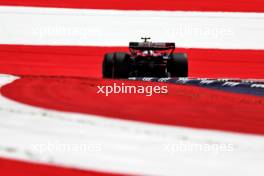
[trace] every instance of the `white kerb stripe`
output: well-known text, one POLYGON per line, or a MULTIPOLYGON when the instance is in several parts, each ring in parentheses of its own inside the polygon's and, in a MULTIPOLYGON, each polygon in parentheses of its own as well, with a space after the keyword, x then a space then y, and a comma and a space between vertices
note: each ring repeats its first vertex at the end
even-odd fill
POLYGON ((208 12, 176 12, 154 11, 129 11, 107 10, 92 10, 43 8, 17 7, 0 6, 0 42, 3 44, 22 44, 45 45, 85 45, 108 46, 127 46, 129 41, 139 41, 141 36, 150 36, 155 41, 161 41, 176 42, 177 47, 219 48, 236 49, 264 49, 264 14, 260 13, 230 13, 208 12))

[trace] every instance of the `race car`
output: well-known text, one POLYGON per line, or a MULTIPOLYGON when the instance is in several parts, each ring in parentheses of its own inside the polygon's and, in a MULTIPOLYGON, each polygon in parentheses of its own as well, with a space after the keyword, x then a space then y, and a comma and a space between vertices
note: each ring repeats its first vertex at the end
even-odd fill
POLYGON ((146 37, 141 39, 145 40, 142 42, 130 42, 129 47, 130 53, 123 52, 119 52, 109 53, 105 54, 102 66, 103 78, 118 78, 141 77, 188 77, 188 61, 186 53, 174 53, 175 47, 175 43, 169 43, 153 42, 147 41, 151 39, 146 37))

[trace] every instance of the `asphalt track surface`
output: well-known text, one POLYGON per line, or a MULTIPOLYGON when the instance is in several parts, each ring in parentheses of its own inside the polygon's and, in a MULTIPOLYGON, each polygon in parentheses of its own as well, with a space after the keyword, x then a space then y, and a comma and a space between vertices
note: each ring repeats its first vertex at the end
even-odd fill
MULTIPOLYGON (((248 134, 263 135, 264 111, 264 98, 259 96, 237 93, 226 92, 204 88, 182 85, 175 85, 162 83, 137 82, 125 80, 101 80, 101 67, 102 57, 105 52, 120 51, 127 51, 126 47, 112 47, 34 46, 12 45, 0 45, 0 73, 22 76, 21 78, 1 88, 1 93, 11 99, 34 106, 63 111, 76 112, 87 114, 101 115, 107 118, 113 118, 174 126, 178 126, 243 133, 248 134), (96 85, 111 85, 114 82, 135 85, 169 85, 169 95, 156 95, 150 98, 142 95, 114 95, 107 98, 96 93, 96 85), (121 108, 126 102, 126 108, 121 108)), ((210 49, 182 49, 178 50, 187 52, 190 58, 190 76, 200 78, 227 78, 260 79, 264 78, 263 50, 232 50, 210 49)), ((0 4, 8 5, 82 8, 136 10, 179 10, 202 11, 264 12, 263 1, 241 1, 239 6, 236 5, 239 1, 223 1, 215 2, 204 0, 197 5, 195 1, 188 1, 188 5, 179 1, 168 1, 149 4, 146 0, 138 7, 139 2, 135 1, 131 4, 118 1, 109 1, 99 4, 97 0, 88 4, 82 1, 67 1, 58 4, 54 2, 42 1, 1 1, 0 4)), ((113 175, 107 173, 83 170, 79 170, 40 164, 23 162, 2 158, 0 162, 0 167, 3 174, 8 175, 54 175, 113 175)))
POLYGON ((207 88, 232 92, 237 93, 242 93, 252 95, 260 96, 264 96, 264 81, 262 80, 252 80, 232 79, 218 79, 198 78, 158 78, 152 77, 154 78, 144 77, 132 77, 128 79, 131 80, 143 81, 154 82, 159 82, 176 84, 189 85, 202 87, 207 88))

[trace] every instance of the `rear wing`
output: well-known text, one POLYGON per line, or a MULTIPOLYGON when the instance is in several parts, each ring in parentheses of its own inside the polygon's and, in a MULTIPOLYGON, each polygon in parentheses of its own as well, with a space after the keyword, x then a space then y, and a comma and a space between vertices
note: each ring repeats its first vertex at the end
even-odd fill
POLYGON ((131 42, 129 43, 129 47, 130 49, 139 50, 166 50, 173 49, 174 51, 175 47, 175 43, 165 43, 157 42, 159 43, 145 42, 131 42))

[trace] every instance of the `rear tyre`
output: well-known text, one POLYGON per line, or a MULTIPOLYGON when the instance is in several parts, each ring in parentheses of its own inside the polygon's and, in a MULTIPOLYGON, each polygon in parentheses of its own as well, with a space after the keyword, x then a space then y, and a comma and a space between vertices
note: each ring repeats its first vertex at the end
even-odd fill
POLYGON ((126 53, 121 52, 117 52, 115 53, 111 53, 105 54, 103 64, 102 66, 103 78, 128 78, 131 70, 130 55, 126 53))
POLYGON ((109 53, 105 54, 103 63, 102 68, 103 78, 112 78, 113 76, 113 64, 114 54, 112 53, 109 53))
POLYGON ((131 71, 131 64, 130 55, 126 53, 120 52, 116 52, 115 54, 114 52, 113 66, 114 64, 113 78, 128 78, 131 71))
POLYGON ((168 69, 167 69, 171 77, 188 77, 188 61, 187 54, 185 53, 173 53, 170 60, 169 59, 168 65, 168 69))

